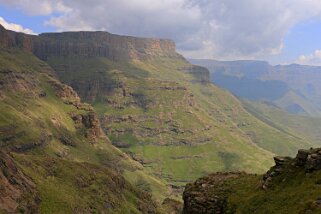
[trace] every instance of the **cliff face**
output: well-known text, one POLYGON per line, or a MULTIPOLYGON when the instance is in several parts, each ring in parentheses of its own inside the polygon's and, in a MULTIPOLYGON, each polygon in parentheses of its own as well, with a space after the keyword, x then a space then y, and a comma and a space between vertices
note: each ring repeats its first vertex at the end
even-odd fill
POLYGON ((184 58, 176 52, 175 44, 173 41, 164 39, 139 38, 127 36, 114 35, 107 32, 75 32, 53 33, 45 33, 37 36, 14 32, 7 30, 0 25, 0 47, 18 47, 34 53, 38 57, 43 60, 46 60, 51 57, 104 57, 114 61, 145 60, 161 57, 177 58, 182 59, 184 58))
POLYGON ((172 40, 148 39, 114 35, 106 32, 67 32, 65 33, 48 33, 39 35, 39 39, 34 42, 33 47, 33 51, 35 55, 44 60, 50 57, 56 56, 61 57, 68 56, 99 57, 104 57, 114 61, 133 60, 144 60, 151 59, 155 57, 182 57, 175 52, 175 44, 172 40))
POLYGON ((38 40, 38 37, 34 35, 29 35, 12 31, 7 30, 2 26, 0 24, 0 47, 4 48, 17 47, 21 48, 28 51, 32 51, 33 49, 33 43, 38 40))

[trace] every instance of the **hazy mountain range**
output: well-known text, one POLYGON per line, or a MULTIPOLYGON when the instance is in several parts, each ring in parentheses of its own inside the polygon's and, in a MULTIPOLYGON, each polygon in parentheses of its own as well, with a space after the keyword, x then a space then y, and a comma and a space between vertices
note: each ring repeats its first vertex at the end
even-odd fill
POLYGON ((253 61, 249 60, 239 61, 226 61, 204 60, 196 60, 190 59, 192 63, 207 67, 211 73, 211 80, 220 87, 227 89, 237 96, 250 100, 261 101, 265 101, 275 105, 292 113, 304 115, 316 116, 320 116, 321 105, 321 67, 317 66, 311 66, 294 64, 288 65, 281 65, 273 66, 263 61, 253 61))

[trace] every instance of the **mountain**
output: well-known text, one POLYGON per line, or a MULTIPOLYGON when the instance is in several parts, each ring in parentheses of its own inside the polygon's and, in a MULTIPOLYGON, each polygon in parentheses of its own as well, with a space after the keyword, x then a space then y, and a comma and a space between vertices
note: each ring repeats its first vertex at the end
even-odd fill
POLYGON ((290 113, 270 103, 262 102, 257 102, 246 100, 242 100, 243 104, 246 109, 254 115, 272 126, 289 133, 296 133, 310 142, 314 142, 316 145, 320 144, 321 134, 320 136, 321 126, 321 119, 318 117, 305 116, 296 114, 290 113))
POLYGON ((285 157, 274 157, 275 165, 267 173, 262 176, 252 174, 240 173, 216 173, 199 179, 193 183, 187 185, 183 195, 184 201, 184 209, 183 213, 187 214, 216 213, 312 213, 321 213, 320 200, 320 196, 321 158, 321 149, 311 149, 309 150, 299 150, 295 158, 285 157))
POLYGON ((176 52, 174 43, 169 40, 139 38, 115 35, 105 32, 80 32, 48 33, 35 36, 8 31, 0 27, 0 131, 1 161, 0 188, 5 189, 0 194, 0 209, 10 212, 43 213, 51 212, 74 213, 104 212, 113 213, 168 213, 168 209, 179 210, 180 195, 186 183, 214 171, 243 170, 248 172, 257 173, 266 171, 272 164, 271 158, 275 155, 292 155, 300 148, 309 148, 315 145, 292 130, 286 131, 263 120, 251 111, 238 99, 230 93, 219 88, 210 82, 210 73, 206 68, 193 65, 176 52))
MULTIPOLYGON (((90 213, 94 212, 123 213, 156 213, 158 208, 148 192, 144 191, 138 186, 127 181, 123 175, 128 170, 138 178, 147 178, 152 181, 156 180, 150 177, 142 170, 142 166, 113 146, 102 130, 97 116, 90 105, 81 102, 79 96, 71 87, 61 83, 52 68, 19 45, 2 29, 1 33, 0 66, 0 170, 0 213, 90 213), (7 43, 2 41, 11 41, 7 43)), ((165 189, 166 186, 157 185, 165 189)), ((26 36, 19 33, 18 36, 26 36)))
POLYGON ((270 66, 267 62, 261 61, 244 60, 242 61, 227 61, 205 60, 189 60, 193 63, 207 67, 211 72, 211 78, 214 83, 223 88, 226 88, 239 97, 256 101, 269 101, 287 111, 294 114, 314 116, 320 116, 321 92, 321 67, 317 66, 297 65, 299 64, 270 66))
POLYGON ((114 35, 106 32, 67 32, 65 33, 48 33, 39 35, 32 48, 33 53, 52 67, 61 81, 71 86, 80 96, 84 100, 92 105, 99 116, 104 131, 111 140, 113 144, 151 170, 152 175, 162 179, 174 186, 180 186, 193 179, 212 171, 240 169, 255 172, 263 172, 270 163, 269 158, 275 154, 294 154, 298 148, 311 146, 312 145, 295 134, 285 133, 261 121, 246 110, 237 98, 209 83, 209 73, 207 69, 189 63, 175 51, 175 44, 169 40, 138 38, 114 35))

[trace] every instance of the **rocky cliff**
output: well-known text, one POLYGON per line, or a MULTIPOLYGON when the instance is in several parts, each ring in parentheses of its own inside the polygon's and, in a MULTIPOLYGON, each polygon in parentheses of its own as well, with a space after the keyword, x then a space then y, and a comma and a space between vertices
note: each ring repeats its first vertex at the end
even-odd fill
POLYGON ((22 33, 15 32, 13 31, 7 30, 2 26, 0 24, 0 47, 5 48, 16 47, 21 48, 28 51, 32 51, 33 49, 33 44, 37 39, 38 41, 38 37, 34 35, 29 35, 22 33))
POLYGON ((174 57, 181 57, 175 53, 175 43, 170 40, 137 38, 133 37, 116 35, 105 32, 67 32, 65 33, 50 33, 40 34, 39 39, 34 44, 33 51, 35 55, 44 60, 53 56, 73 56, 96 57, 105 57, 115 61, 124 60, 144 60, 159 56, 174 57))
POLYGON ((176 52, 176 48, 175 44, 172 40, 164 39, 142 38, 116 35, 106 32, 75 32, 53 33, 44 33, 37 36, 14 32, 7 30, 2 26, 0 24, 0 47, 19 47, 32 52, 38 57, 43 60, 46 60, 51 57, 104 57, 116 61, 141 60, 146 60, 161 57, 177 58, 182 59, 184 58, 176 52))

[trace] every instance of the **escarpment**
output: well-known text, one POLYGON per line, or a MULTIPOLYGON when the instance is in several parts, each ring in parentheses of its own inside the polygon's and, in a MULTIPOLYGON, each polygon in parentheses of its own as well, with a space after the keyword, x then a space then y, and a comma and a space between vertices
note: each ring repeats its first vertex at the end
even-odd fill
POLYGON ((0 33, 0 47, 18 47, 31 52, 41 59, 43 60, 47 60, 51 57, 104 57, 116 61, 141 60, 146 60, 161 57, 184 59, 183 57, 176 52, 176 47, 173 41, 166 39, 140 38, 116 35, 106 32, 75 32, 53 33, 45 33, 38 35, 30 35, 7 30, 1 26, 0 33))
MULTIPOLYGON (((40 59, 49 63, 54 69, 60 80, 69 85, 80 95, 83 100, 91 102, 101 98, 100 94, 106 94, 121 86, 120 82, 113 78, 113 73, 107 76, 101 75, 105 69, 110 70, 114 68, 103 60, 109 60, 110 62, 123 63, 129 63, 134 61, 163 60, 177 61, 188 65, 178 69, 184 72, 189 73, 194 77, 193 82, 208 83, 210 79, 208 70, 200 66, 194 66, 188 64, 184 57, 177 53, 175 43, 171 40, 165 39, 139 38, 128 36, 122 36, 113 34, 106 32, 75 32, 53 33, 45 33, 38 35, 30 35, 7 30, 1 26, 0 33, 0 47, 8 48, 13 47, 20 48, 26 51, 31 52, 40 59), (92 70, 90 74, 84 74, 80 72, 84 69, 88 72, 92 70)), ((133 72, 132 76, 137 70, 144 75, 144 70, 138 69, 132 66, 133 72)))
POLYGON ((105 57, 111 60, 119 61, 120 60, 145 60, 161 56, 181 58, 181 56, 175 53, 175 43, 170 40, 137 38, 126 36, 120 36, 104 32, 68 32, 64 33, 52 33, 40 34, 38 40, 34 43, 33 50, 34 54, 40 58, 45 60, 54 56, 62 56, 60 57, 68 56, 99 57, 105 57))

